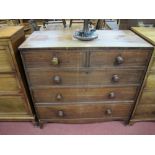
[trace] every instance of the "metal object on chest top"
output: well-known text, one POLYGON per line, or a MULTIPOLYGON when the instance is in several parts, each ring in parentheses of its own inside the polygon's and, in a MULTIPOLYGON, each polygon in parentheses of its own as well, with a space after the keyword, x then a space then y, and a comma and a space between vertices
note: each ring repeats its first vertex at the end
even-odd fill
POLYGON ((97 32, 96 34, 95 29, 90 29, 89 26, 89 19, 85 19, 84 22, 83 30, 76 31, 73 35, 75 39, 76 38, 83 41, 87 41, 95 39, 98 37, 97 32))

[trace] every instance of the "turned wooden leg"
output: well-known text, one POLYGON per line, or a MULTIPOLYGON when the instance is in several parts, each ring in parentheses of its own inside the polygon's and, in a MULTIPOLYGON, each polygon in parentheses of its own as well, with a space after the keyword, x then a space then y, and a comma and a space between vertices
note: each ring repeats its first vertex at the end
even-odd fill
POLYGON ((131 126, 134 125, 135 122, 131 121, 127 124, 131 126))
POLYGON ((43 121, 39 121, 39 125, 40 129, 43 129, 44 123, 43 121))
POLYGON ((131 120, 125 120, 124 125, 127 125, 125 126, 129 125, 133 125, 135 123, 130 121, 131 120))

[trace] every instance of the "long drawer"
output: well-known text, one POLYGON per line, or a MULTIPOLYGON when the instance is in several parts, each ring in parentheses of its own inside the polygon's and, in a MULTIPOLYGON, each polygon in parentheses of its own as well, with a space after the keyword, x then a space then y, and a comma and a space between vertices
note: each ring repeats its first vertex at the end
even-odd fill
POLYGON ((10 54, 7 46, 0 46, 0 72, 12 72, 14 70, 14 66, 12 61, 11 54, 10 54))
POLYGON ((72 105, 72 104, 65 106, 67 105, 51 105, 53 106, 47 105, 42 105, 36 106, 37 111, 40 119, 67 119, 86 118, 106 118, 104 119, 113 118, 121 118, 123 119, 128 117, 132 107, 132 104, 130 103, 121 103, 117 104, 88 104, 82 105, 84 104, 72 105))
POLYGON ((18 80, 15 74, 0 74, 0 92, 7 91, 5 92, 14 91, 19 91, 20 87, 19 81, 18 80))
POLYGON ((123 87, 99 88, 90 88, 86 87, 88 88, 50 88, 32 89, 32 91, 35 104, 36 103, 41 103, 43 102, 48 103, 52 102, 54 103, 58 103, 77 102, 84 102, 103 101, 123 101, 127 100, 134 101, 135 99, 136 93, 138 89, 137 87, 123 87))
POLYGON ((112 49, 102 50, 97 49, 93 50, 90 51, 92 51, 90 57, 90 66, 92 67, 96 66, 94 67, 112 66, 119 66, 117 67, 124 66, 122 67, 131 66, 146 66, 147 63, 148 65, 149 56, 150 52, 149 54, 148 50, 136 49, 112 49))
POLYGON ((48 85, 48 86, 57 85, 112 85, 119 85, 136 84, 140 84, 143 77, 144 71, 142 70, 121 69, 112 69, 96 70, 88 71, 87 69, 83 70, 45 70, 47 71, 41 70, 34 70, 36 69, 27 71, 28 79, 29 77, 29 82, 31 86, 48 85))
POLYGON ((6 113, 13 114, 17 114, 21 113, 22 114, 26 114, 26 110, 25 103, 26 102, 23 96, 11 96, 5 95, 7 96, 0 96, 0 114, 8 114, 6 113))
POLYGON ((63 67, 81 67, 85 66, 85 56, 86 56, 85 52, 78 50, 47 50, 41 49, 43 50, 32 50, 24 52, 23 50, 22 55, 22 56, 24 60, 25 66, 28 67, 63 67))

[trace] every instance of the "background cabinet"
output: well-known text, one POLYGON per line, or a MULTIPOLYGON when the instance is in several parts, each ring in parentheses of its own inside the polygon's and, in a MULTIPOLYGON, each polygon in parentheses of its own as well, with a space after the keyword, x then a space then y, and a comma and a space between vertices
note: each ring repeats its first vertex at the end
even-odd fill
MULTIPOLYGON (((154 121, 155 119, 155 50, 152 55, 151 61, 150 61, 149 65, 144 81, 141 92, 140 93, 139 97, 131 118, 130 123, 133 123, 137 121, 154 121)), ((133 27, 132 30, 146 40, 154 45, 155 45, 155 28, 136 27, 135 27, 133 27)))
POLYGON ((30 103, 29 93, 27 90, 27 85, 24 76, 23 68, 22 67, 19 53, 17 48, 25 39, 25 37, 23 27, 19 26, 9 26, 5 27, 0 27, 0 121, 27 121, 34 120, 34 115, 33 115, 30 103))

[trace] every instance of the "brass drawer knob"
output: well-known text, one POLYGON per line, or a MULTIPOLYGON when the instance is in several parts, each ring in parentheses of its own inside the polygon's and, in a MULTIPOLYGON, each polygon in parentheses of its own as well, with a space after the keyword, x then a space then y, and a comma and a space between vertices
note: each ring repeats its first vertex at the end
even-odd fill
POLYGON ((56 96, 56 100, 59 101, 61 101, 63 98, 62 94, 58 93, 56 96))
POLYGON ((115 98, 115 93, 114 92, 110 92, 109 95, 110 100, 111 99, 115 98))
POLYGON ((120 79, 118 75, 117 76, 116 74, 112 76, 112 81, 115 82, 119 82, 120 79))
POLYGON ((120 56, 117 56, 115 60, 115 62, 118 66, 119 65, 124 63, 124 58, 120 56))
POLYGON ((108 109, 105 111, 107 115, 111 115, 112 114, 112 110, 110 109, 108 109))
POLYGON ((52 65, 58 65, 59 63, 59 59, 57 57, 53 57, 51 61, 52 63, 52 65))
POLYGON ((54 76, 53 78, 53 82, 56 84, 60 84, 61 82, 61 77, 59 76, 54 76))
POLYGON ((63 110, 59 110, 57 114, 58 114, 59 117, 64 117, 64 111, 63 110))

